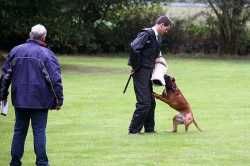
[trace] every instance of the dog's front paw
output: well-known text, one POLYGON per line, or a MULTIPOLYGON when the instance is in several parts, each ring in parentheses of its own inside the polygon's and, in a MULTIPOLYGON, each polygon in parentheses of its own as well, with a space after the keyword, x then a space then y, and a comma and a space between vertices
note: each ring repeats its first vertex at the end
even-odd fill
POLYGON ((160 95, 154 92, 153 91, 151 95, 154 97, 158 98, 160 95))
POLYGON ((151 94, 154 98, 157 94, 155 92, 152 92, 151 94))

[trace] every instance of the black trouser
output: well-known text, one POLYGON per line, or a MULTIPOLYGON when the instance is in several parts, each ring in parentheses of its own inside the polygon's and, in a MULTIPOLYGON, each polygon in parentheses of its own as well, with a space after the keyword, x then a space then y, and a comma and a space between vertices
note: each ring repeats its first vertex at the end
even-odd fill
POLYGON ((129 132, 133 133, 140 132, 140 130, 141 132, 143 125, 146 132, 149 131, 154 131, 155 121, 154 122, 155 106, 156 106, 155 99, 151 94, 153 90, 151 81, 151 77, 152 69, 142 68, 141 68, 133 74, 134 89, 137 101, 135 110, 129 128, 129 132))

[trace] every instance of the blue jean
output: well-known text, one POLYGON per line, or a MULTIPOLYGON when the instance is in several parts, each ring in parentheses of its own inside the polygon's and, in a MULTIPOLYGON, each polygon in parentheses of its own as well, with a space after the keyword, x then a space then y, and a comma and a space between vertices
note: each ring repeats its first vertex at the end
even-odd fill
POLYGON ((16 120, 14 128, 14 133, 12 142, 11 153, 12 159, 10 162, 10 166, 18 166, 22 165, 21 159, 23 155, 24 151, 24 147, 25 141, 29 126, 30 121, 31 119, 32 130, 33 128, 34 145, 34 149, 36 156, 36 165, 39 166, 49 166, 48 162, 48 158, 46 154, 46 129, 48 113, 48 109, 27 109, 15 108, 15 116, 16 120))

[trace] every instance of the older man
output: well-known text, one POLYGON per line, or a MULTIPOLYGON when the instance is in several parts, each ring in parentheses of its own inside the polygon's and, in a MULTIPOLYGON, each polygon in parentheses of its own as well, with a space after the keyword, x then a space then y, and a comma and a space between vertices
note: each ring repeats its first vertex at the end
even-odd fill
POLYGON ((14 132, 11 150, 11 154, 12 158, 10 162, 10 166, 17 166, 22 165, 21 159, 24 152, 24 145, 30 121, 32 126, 34 139, 34 148, 36 156, 36 166, 49 166, 48 159, 46 152, 46 129, 48 113, 48 109, 53 109, 60 110, 63 103, 63 89, 61 79, 60 67, 57 59, 53 52, 46 46, 45 41, 47 31, 43 25, 38 24, 31 28, 30 37, 25 44, 18 45, 11 50, 3 67, 0 85, 1 89, 1 99, 6 105, 9 85, 12 84, 11 92, 12 104, 15 109, 15 118, 16 120, 14 128, 14 132))

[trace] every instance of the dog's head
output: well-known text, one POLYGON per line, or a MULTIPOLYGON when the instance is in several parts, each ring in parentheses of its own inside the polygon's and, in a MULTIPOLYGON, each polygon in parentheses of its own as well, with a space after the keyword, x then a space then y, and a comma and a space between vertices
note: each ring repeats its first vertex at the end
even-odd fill
POLYGON ((176 91, 177 87, 175 82, 175 78, 168 75, 164 75, 165 85, 166 83, 165 88, 167 89, 171 89, 174 93, 176 91))

